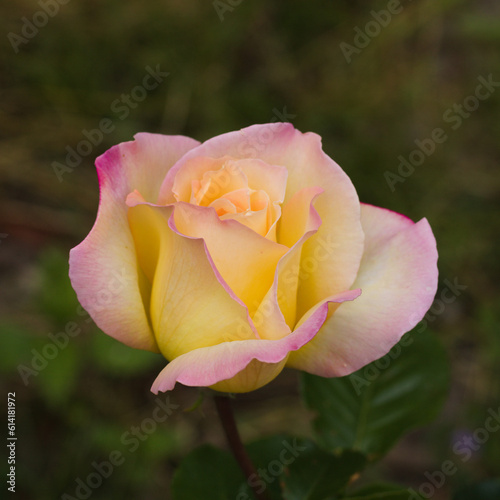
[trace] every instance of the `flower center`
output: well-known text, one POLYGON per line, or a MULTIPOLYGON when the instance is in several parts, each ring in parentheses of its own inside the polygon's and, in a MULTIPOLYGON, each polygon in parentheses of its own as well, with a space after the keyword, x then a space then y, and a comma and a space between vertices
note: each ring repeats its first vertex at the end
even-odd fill
POLYGON ((187 162, 178 172, 175 179, 173 189, 174 196, 177 201, 184 201, 200 206, 213 208, 222 220, 232 219, 237 221, 264 236, 275 241, 276 235, 276 223, 280 217, 281 211, 280 205, 283 201, 286 184, 286 170, 282 167, 269 165, 259 160, 239 160, 229 157, 217 158, 197 157, 187 162))

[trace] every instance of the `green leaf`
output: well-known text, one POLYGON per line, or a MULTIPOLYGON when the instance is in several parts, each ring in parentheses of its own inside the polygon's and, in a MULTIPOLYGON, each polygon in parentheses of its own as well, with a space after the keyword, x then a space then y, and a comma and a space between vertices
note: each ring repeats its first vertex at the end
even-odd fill
POLYGON ((356 491, 351 493, 343 498, 351 500, 423 500, 423 497, 417 493, 408 489, 403 489, 400 485, 396 485, 387 483, 376 483, 362 488, 356 491))
POLYGON ((470 486, 464 488, 459 491, 453 496, 453 500, 498 500, 500 497, 500 478, 486 481, 470 486))
MULTIPOLYGON (((311 440, 287 435, 276 435, 259 440, 249 444, 246 448, 260 477, 250 480, 259 491, 263 492, 272 500, 280 500, 284 498, 288 500, 318 500, 329 497, 333 493, 345 487, 351 477, 362 469, 366 462, 366 457, 356 452, 347 451, 341 455, 334 455, 320 448, 311 440)), ((241 496, 246 500, 254 497, 248 484, 243 490, 247 496, 241 496)))
POLYGON ((317 448, 309 449, 299 456, 289 467, 288 472, 284 476, 284 499, 289 500, 323 500, 329 498, 344 489, 352 477, 364 468, 366 461, 366 457, 359 453, 347 450, 337 456, 317 448))
POLYGON ((240 495, 241 484, 245 482, 244 477, 233 457, 227 452, 218 449, 210 445, 204 445, 187 455, 174 475, 172 482, 172 495, 174 500, 191 500, 195 499, 212 500, 246 500, 247 495, 240 495))
MULTIPOLYGON (((245 446, 259 476, 255 478, 250 478, 249 482, 260 491, 266 493, 267 497, 273 500, 282 500, 281 477, 287 473, 288 465, 294 461, 297 457, 307 449, 314 445, 311 441, 298 438, 287 435, 281 434, 257 440, 245 446)), ((253 499, 254 495, 249 485, 246 484, 243 491, 247 494, 249 498, 253 499)), ((242 498, 248 499, 242 495, 242 498)))
POLYGON ((408 334, 393 348, 389 354, 346 377, 328 379, 304 373, 302 377, 301 391, 307 406, 318 413, 313 425, 320 444, 331 450, 346 448, 360 451, 374 459, 386 453, 404 433, 410 429, 430 422, 438 413, 447 394, 449 382, 449 370, 446 356, 442 346, 432 334, 425 332, 408 334))

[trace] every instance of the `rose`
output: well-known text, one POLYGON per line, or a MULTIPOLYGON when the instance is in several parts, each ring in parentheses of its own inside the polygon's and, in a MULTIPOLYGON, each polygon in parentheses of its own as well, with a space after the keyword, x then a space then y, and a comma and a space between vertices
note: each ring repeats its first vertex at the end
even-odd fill
POLYGON ((286 365, 325 377, 344 376, 387 353, 403 334, 418 323, 432 303, 437 288, 436 243, 427 220, 416 223, 392 211, 360 203, 352 183, 342 169, 322 151, 320 137, 311 133, 302 134, 289 124, 277 123, 255 126, 215 137, 201 144, 187 137, 139 133, 134 140, 114 147, 96 160, 101 195, 97 220, 88 237, 70 253, 70 278, 82 305, 104 332, 132 347, 161 352, 169 362, 152 385, 153 392, 169 390, 178 382, 191 386, 210 386, 220 391, 245 392, 259 388, 276 377, 286 365))

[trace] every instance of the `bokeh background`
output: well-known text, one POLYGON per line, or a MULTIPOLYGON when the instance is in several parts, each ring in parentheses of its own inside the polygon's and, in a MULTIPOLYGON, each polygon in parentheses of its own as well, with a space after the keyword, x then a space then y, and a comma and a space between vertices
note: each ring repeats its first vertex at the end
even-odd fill
MULTIPOLYGON (((458 460, 452 449, 454 441, 483 425, 489 408, 498 409, 500 370, 499 223, 500 215, 500 86, 492 86, 491 95, 458 120, 458 106, 474 93, 481 76, 500 83, 500 4, 495 0, 407 0, 380 33, 347 60, 339 44, 354 44, 355 28, 363 29, 372 18, 371 10, 387 9, 387 2, 350 0, 267 2, 263 0, 221 1, 173 0, 168 2, 71 0, 43 18, 41 3, 18 0, 0 6, 1 57, 0 62, 0 269, 2 277, 0 315, 2 394, 15 391, 17 408, 17 498, 49 500, 75 494, 76 480, 90 474, 93 461, 105 460, 113 450, 123 450, 122 436, 150 416, 157 403, 149 388, 163 362, 160 356, 131 350, 102 334, 80 311, 67 277, 68 250, 85 237, 94 222, 99 196, 93 160, 114 144, 130 139, 138 131, 188 135, 200 140, 252 124, 287 119, 301 130, 321 134, 325 151, 343 167, 357 188, 361 200, 407 214, 414 221, 427 216, 438 240, 441 291, 454 282, 463 286, 449 304, 437 304, 425 327, 439 335, 449 354, 452 377, 450 395, 436 422, 409 434, 369 475, 415 487, 426 480, 423 472, 438 470, 447 458, 458 460), (436 128, 444 129, 448 138, 409 175, 390 188, 386 172, 398 173, 399 156, 407 157, 436 128), (68 147, 75 148, 105 117, 115 125, 72 170, 56 174, 54 161, 64 166, 68 147), (170 74, 154 89, 120 110, 115 103, 141 83, 149 65, 170 74), (33 357, 72 321, 82 330, 45 365, 33 357), (26 28, 35 20, 41 27, 26 28)), ((124 452, 127 460, 91 494, 94 499, 137 498, 152 500, 169 498, 167 489, 180 458, 202 442, 225 444, 211 401, 205 400, 191 412, 176 412, 132 453, 124 452)), ((286 372, 270 385, 235 401, 244 440, 276 432, 309 432, 310 414, 302 408, 298 395, 296 372, 286 372)), ((486 441, 433 496, 438 500, 467 484, 498 476, 500 433, 486 441)), ((185 410, 198 401, 198 390, 180 387, 170 397, 185 410)))

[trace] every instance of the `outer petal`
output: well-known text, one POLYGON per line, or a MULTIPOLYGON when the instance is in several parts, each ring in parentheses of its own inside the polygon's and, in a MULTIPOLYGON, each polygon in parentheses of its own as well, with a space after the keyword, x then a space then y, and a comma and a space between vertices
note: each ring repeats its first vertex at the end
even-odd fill
MULTIPOLYGON (((227 342, 215 346, 197 349, 177 358, 163 369, 153 384, 152 389, 154 393, 171 390, 177 381, 189 386, 211 386, 218 390, 229 392, 246 392, 257 389, 269 382, 278 375, 291 351, 298 350, 314 337, 327 317, 328 309, 328 303, 324 303, 293 333, 279 340, 265 340, 261 339, 227 342)), ((340 302, 354 300, 359 294, 358 290, 344 292, 331 298, 331 302, 340 302)))
POLYGON ((138 260, 152 286, 150 316, 157 343, 163 355, 170 360, 195 349, 209 346, 229 340, 242 339, 242 332, 247 332, 246 338, 257 338, 248 322, 248 313, 246 307, 231 296, 214 268, 203 240, 186 237, 178 233, 171 217, 174 207, 161 207, 148 204, 137 204, 129 209, 129 220, 138 256, 138 260))
POLYGON ((357 274, 363 251, 363 234, 360 223, 359 202, 356 192, 350 180, 340 167, 322 151, 320 137, 311 133, 303 134, 286 122, 262 125, 255 125, 242 130, 221 135, 207 141, 191 151, 174 166, 165 179, 160 192, 160 200, 168 200, 176 173, 188 159, 198 156, 221 157, 226 155, 236 158, 258 158, 272 165, 282 165, 288 169, 287 190, 285 204, 296 192, 305 187, 321 187, 324 191, 315 206, 323 222, 321 229, 303 245, 302 259, 307 263, 314 262, 314 271, 308 271, 311 278, 301 284, 298 291, 299 316, 303 314, 314 305, 332 295, 350 288, 357 274), (324 258, 319 260, 316 256, 318 247, 324 258))
POLYGON ((363 294, 355 302, 343 305, 327 320, 314 340, 291 356, 286 365, 325 377, 344 376, 386 354, 403 335, 417 324, 431 305, 437 288, 437 256, 436 243, 428 222, 424 219, 415 224, 407 218, 391 211, 367 205, 362 205, 362 222, 366 237, 365 251, 359 273, 354 286, 362 288, 363 294))
POLYGON ((135 141, 123 143, 112 148, 96 160, 100 189, 100 201, 97 219, 87 238, 70 252, 70 278, 81 304, 89 313, 99 327, 109 335, 132 347, 158 351, 144 308, 140 285, 144 278, 138 267, 132 238, 127 219, 126 196, 135 189, 139 189, 146 199, 156 201, 161 183, 169 169, 182 155, 199 143, 187 137, 144 134, 135 135, 135 141))

